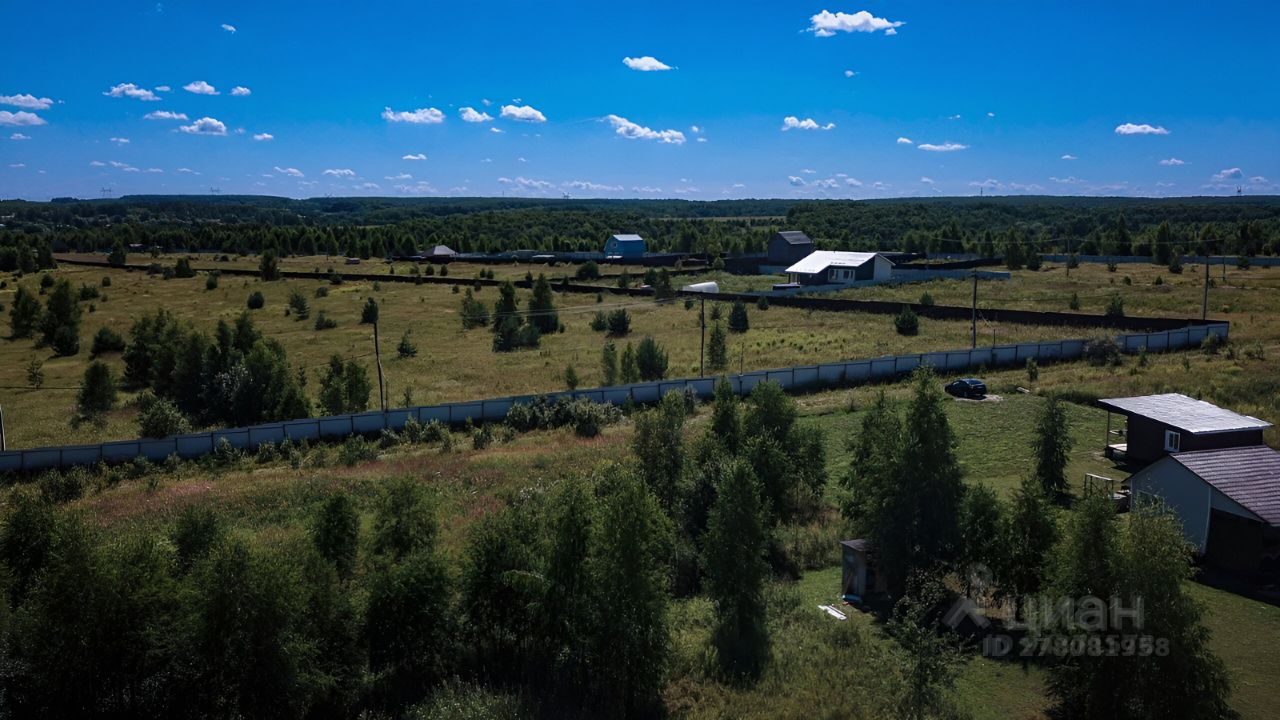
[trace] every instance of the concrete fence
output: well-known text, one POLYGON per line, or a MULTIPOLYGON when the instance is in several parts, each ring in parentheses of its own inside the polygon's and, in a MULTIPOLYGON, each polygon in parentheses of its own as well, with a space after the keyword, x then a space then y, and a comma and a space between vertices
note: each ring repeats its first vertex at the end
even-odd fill
MULTIPOLYGON (((491 399, 296 420, 183 435, 162 439, 142 439, 0 452, 0 472, 32 471, 100 463, 125 463, 140 456, 157 463, 173 455, 187 460, 210 454, 224 439, 234 448, 251 451, 268 442, 277 444, 287 439, 313 441, 402 429, 410 418, 422 423, 433 421, 454 424, 502 420, 513 405, 530 402, 540 395, 524 395, 491 399)), ((1086 339, 1066 339, 894 356, 757 371, 726 376, 736 394, 745 395, 761 382, 774 381, 790 392, 892 380, 926 364, 941 372, 971 371, 981 368, 1016 367, 1035 357, 1038 363, 1082 359, 1086 339)), ((717 377, 706 377, 660 381, 544 394, 548 399, 583 398, 602 403, 655 403, 668 392, 689 389, 701 399, 712 397, 717 377)), ((1226 340, 1230 329, 1227 323, 1212 323, 1163 331, 1122 335, 1115 338, 1124 352, 1136 352, 1143 348, 1153 352, 1197 347, 1210 332, 1226 340)))

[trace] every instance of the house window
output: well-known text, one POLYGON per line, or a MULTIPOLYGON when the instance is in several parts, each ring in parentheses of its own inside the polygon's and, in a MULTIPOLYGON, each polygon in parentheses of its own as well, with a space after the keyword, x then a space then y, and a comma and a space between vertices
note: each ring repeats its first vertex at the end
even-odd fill
POLYGON ((1176 453, 1180 451, 1180 432, 1166 430, 1164 437, 1164 449, 1168 452, 1176 453))

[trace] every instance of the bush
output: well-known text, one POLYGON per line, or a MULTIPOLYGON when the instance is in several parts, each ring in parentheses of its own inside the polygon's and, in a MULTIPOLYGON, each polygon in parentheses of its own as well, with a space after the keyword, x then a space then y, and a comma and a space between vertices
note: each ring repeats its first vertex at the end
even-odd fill
POLYGON ((746 333, 749 329, 749 319, 746 305, 740 300, 733 302, 731 308, 728 323, 728 328, 731 332, 738 333, 746 333))
POLYGON ((1217 355, 1221 349, 1226 343, 1222 336, 1216 333, 1209 333, 1203 339, 1201 345, 1201 349, 1205 354, 1212 355, 1217 355))
POLYGON ((1027 358, 1025 367, 1029 382, 1033 383, 1038 381, 1039 374, 1038 365, 1036 358, 1032 357, 1027 358))
POLYGON ((93 345, 89 350, 89 354, 96 358, 100 355, 113 352, 124 352, 125 343, 123 337, 117 332, 108 327, 100 327, 93 337, 93 345))
POLYGON ((1168 271, 1172 274, 1182 274, 1183 270, 1183 265, 1181 259, 1182 248, 1175 248, 1174 252, 1170 259, 1168 266, 1168 271))
POLYGON ((767 311, 770 306, 769 302, 768 297, 763 295, 758 298, 756 305, 757 309, 761 311, 767 311))
POLYGON ((527 403, 513 404, 506 417, 505 423, 514 430, 520 432, 551 429, 573 425, 575 433, 582 437, 592 437, 598 434, 601 428, 622 421, 622 411, 612 404, 596 403, 584 398, 576 399, 560 398, 552 402, 546 396, 537 396, 527 403))
POLYGON ((1163 278, 1161 276, 1157 276, 1154 281, 1152 285, 1159 286, 1160 286, 1164 284, 1163 278))
POLYGON ((117 389, 115 376, 110 367, 100 361, 94 361, 86 368, 77 399, 77 410, 83 417, 94 418, 114 408, 117 400, 117 389))
POLYGON ((348 437, 339 448, 338 455, 338 461, 348 467, 365 462, 376 460, 377 454, 373 446, 361 436, 353 435, 348 437))
POLYGON ((492 430, 488 424, 484 424, 479 427, 474 429, 472 433, 472 442, 474 450, 484 450, 492 444, 494 438, 492 430))
POLYGON ((288 306, 293 313, 296 320, 306 320, 309 316, 309 304, 305 296, 298 289, 292 289, 288 299, 288 306))
POLYGON ((906 336, 913 336, 918 334, 919 328, 919 319, 917 314, 912 310, 910 306, 904 306, 902 310, 894 319, 894 325, 898 334, 906 336))
POLYGON ((1113 293, 1108 302, 1104 315, 1108 318, 1121 318, 1125 316, 1124 305, 1123 300, 1118 293, 1113 293))
POLYGON ((329 296, 329 287, 325 286, 318 286, 314 292, 314 297, 318 299, 320 298, 324 298, 329 296))
POLYGON ((1084 356, 1091 365, 1099 366, 1108 365, 1118 365, 1121 357, 1121 349, 1114 339, 1104 337, 1091 339, 1085 342, 1083 350, 1084 356))
POLYGON ((570 390, 575 390, 579 384, 579 378, 575 370, 572 365, 568 365, 565 369, 563 377, 566 387, 570 390))
POLYGON ((593 261, 589 261, 578 267, 575 273, 575 278, 581 280, 594 280, 600 277, 599 265, 593 261))
POLYGON ((668 355, 655 340, 650 337, 645 337, 637 347, 635 361, 641 381, 661 380, 665 377, 668 367, 668 355))
POLYGON ((173 276, 180 279, 195 278, 195 271, 192 267, 189 258, 179 258, 176 262, 173 272, 173 276))
POLYGON ((1251 266, 1251 261, 1249 257, 1242 254, 1237 256, 1237 268, 1241 270, 1248 270, 1251 266))
POLYGON ((629 314, 625 308, 620 308, 610 312, 607 317, 607 327, 609 336, 619 337, 626 336, 630 331, 631 319, 629 314))
POLYGON ((248 296, 247 303, 248 309, 253 310, 262 309, 265 305, 265 296, 259 291, 254 291, 248 296))
MULTIPOLYGON (((463 297, 461 305, 461 318, 463 329, 468 330, 477 327, 484 327, 489 324, 490 318, 487 306, 482 302, 475 299, 469 288, 463 297)), ((457 291, 457 286, 453 286, 453 291, 457 291)))
POLYGON ((1081 304, 1077 293, 1073 292, 1070 299, 1068 304, 1070 309, 1076 311, 1080 310, 1081 304))
POLYGON ((104 276, 101 280, 100 284, 102 288, 110 287, 112 283, 112 279, 108 276, 104 276))
POLYGON ((101 296, 99 288, 95 286, 81 285, 78 292, 78 299, 83 302, 97 299, 101 296))
POLYGON ((932 295, 926 290, 921 296, 919 302, 920 305, 926 307, 931 307, 935 305, 935 301, 932 295))
POLYGON ((165 438, 190 432, 190 425, 187 419, 174 403, 170 399, 158 397, 148 391, 141 394, 138 399, 139 412, 138 421, 141 436, 147 438, 165 438))
POLYGON ((397 348, 398 355, 401 359, 415 357, 418 352, 416 345, 411 342, 410 337, 411 330, 406 329, 403 334, 397 348))
POLYGON ((210 291, 217 289, 219 281, 220 273, 217 271, 206 274, 205 290, 210 291))
POLYGON ((1117 264, 1114 262, 1107 262, 1107 271, 1113 273, 1117 271, 1117 264))
POLYGON ((317 314, 314 325, 315 331, 320 331, 330 329, 337 327, 337 321, 327 315, 322 309, 317 314))

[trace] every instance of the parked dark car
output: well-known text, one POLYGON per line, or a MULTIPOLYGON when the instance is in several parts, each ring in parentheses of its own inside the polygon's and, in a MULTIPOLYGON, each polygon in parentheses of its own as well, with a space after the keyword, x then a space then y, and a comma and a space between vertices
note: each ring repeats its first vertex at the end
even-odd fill
POLYGON ((974 378, 965 378, 951 382, 945 386, 945 391, 953 396, 965 398, 981 398, 985 396, 987 392, 987 387, 982 380, 974 378))

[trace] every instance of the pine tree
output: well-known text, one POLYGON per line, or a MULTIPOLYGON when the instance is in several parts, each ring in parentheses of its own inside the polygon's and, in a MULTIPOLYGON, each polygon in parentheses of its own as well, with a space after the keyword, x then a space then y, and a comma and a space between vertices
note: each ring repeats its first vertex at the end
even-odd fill
POLYGON ((732 305, 728 322, 728 327, 731 332, 738 333, 746 333, 749 329, 749 321, 748 312, 745 304, 740 300, 736 300, 732 305))
POLYGON ((1065 493, 1068 489, 1065 471, 1073 444, 1070 432, 1070 424, 1065 403, 1057 396, 1050 396, 1043 406, 1037 420, 1036 429, 1031 448, 1035 459, 1035 476, 1046 494, 1065 493))
POLYGON ((1058 527, 1053 506, 1049 501, 1040 482, 1032 476, 1023 480, 1015 493, 1001 532, 1004 537, 1005 555, 996 571, 1005 594, 1012 596, 1019 607, 1023 598, 1042 591, 1047 571, 1047 558, 1058 538, 1058 527))
POLYGON ((362 309, 360 324, 375 324, 379 321, 380 309, 378 303, 374 297, 368 297, 362 309))
POLYGON ((651 337, 646 336, 640 343, 635 354, 635 362, 640 379, 645 381, 662 380, 666 375, 668 364, 668 355, 657 342, 651 337))
POLYGON ((641 381, 640 371, 637 364, 635 351, 632 345, 628 342, 623 351, 620 363, 620 373, 622 384, 633 384, 641 381))
POLYGON ((88 418, 98 417, 115 407, 117 400, 116 378, 108 365, 100 361, 94 361, 86 368, 77 398, 77 409, 81 416, 88 418))
POLYGON ((259 268, 260 278, 264 281, 275 281, 281 278, 279 263, 276 251, 272 249, 267 249, 262 252, 259 268))
POLYGON ((770 568, 765 559, 768 542, 766 519, 761 507, 761 489, 749 465, 737 461, 721 480, 708 516, 706 531, 702 538, 703 557, 708 593, 716 607, 712 642, 721 671, 732 678, 757 676, 767 656, 769 641, 765 618, 764 586, 770 568))
POLYGON ((41 307, 36 297, 26 290, 23 286, 19 285, 9 311, 10 317, 11 337, 16 338, 26 338, 31 336, 36 328, 40 315, 41 307))
POLYGON ((359 515, 349 496, 345 492, 339 491, 330 495, 323 504, 313 523, 311 531, 312 541, 320 555, 333 564, 340 578, 345 579, 349 577, 355 565, 359 542, 359 515))
POLYGON ((418 350, 416 346, 410 339, 411 329, 406 329, 403 334, 397 347, 397 354, 402 359, 407 358, 416 357, 418 350))
POLYGON ((713 372, 724 371, 728 365, 727 337, 720 323, 716 322, 713 326, 708 343, 707 362, 708 369, 713 372))
POLYGON ((68 280, 62 279, 55 284, 46 301, 45 311, 40 318, 40 329, 44 343, 51 346, 58 355, 67 356, 76 354, 79 350, 79 333, 82 313, 76 293, 68 280))
POLYGON ((559 320, 554 305, 554 297, 550 285, 544 274, 540 273, 533 285, 532 297, 529 304, 529 322, 536 326, 542 334, 556 332, 559 325, 559 320))
POLYGON ((618 357, 616 345, 612 342, 606 342, 601 351, 601 362, 602 382, 604 386, 612 386, 618 384, 618 357))

